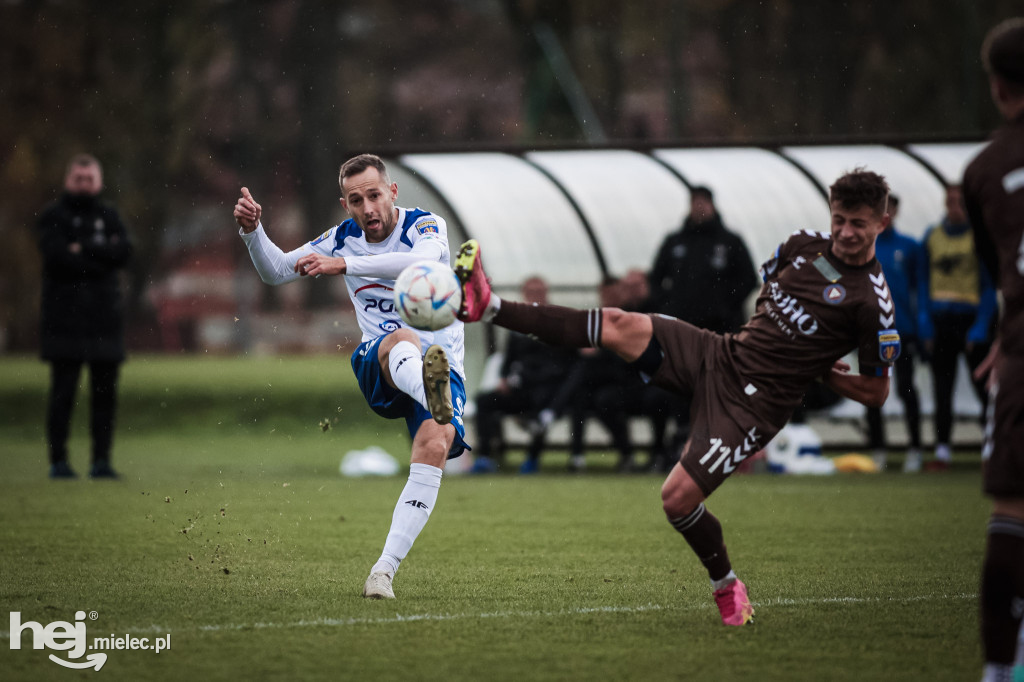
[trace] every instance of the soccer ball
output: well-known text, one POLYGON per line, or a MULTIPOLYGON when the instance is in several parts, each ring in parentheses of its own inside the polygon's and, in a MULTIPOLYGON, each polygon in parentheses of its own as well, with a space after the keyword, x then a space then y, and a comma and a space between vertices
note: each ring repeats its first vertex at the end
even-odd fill
POLYGON ((408 266, 402 271, 396 281, 394 291, 394 302, 402 320, 411 327, 429 331, 439 330, 454 322, 462 301, 462 294, 459 280, 452 269, 448 266, 434 261, 425 261, 408 266))

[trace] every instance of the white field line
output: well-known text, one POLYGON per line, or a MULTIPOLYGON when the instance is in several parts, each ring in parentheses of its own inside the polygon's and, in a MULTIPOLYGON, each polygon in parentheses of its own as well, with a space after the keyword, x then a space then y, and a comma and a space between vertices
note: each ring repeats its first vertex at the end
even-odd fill
MULTIPOLYGON (((432 622, 455 620, 514 619, 569 617, 596 614, 631 614, 647 612, 676 610, 681 611, 700 610, 712 608, 710 602, 691 607, 653 604, 631 606, 609 606, 585 607, 552 611, 500 611, 476 613, 395 615, 388 617, 366 618, 321 618, 278 623, 266 622, 204 625, 173 629, 174 633, 193 631, 210 632, 268 629, 288 629, 318 627, 341 627, 396 624, 425 621, 432 622)), ((894 598, 874 597, 843 597, 795 599, 778 597, 762 601, 752 601, 753 606, 814 606, 834 604, 849 605, 891 603, 898 604, 933 601, 954 601, 977 600, 978 594, 958 594, 923 595, 894 598)), ((171 628, 154 625, 137 627, 118 628, 118 632, 135 633, 163 633, 172 632, 171 628)), ((0 631, 0 639, 9 639, 10 631, 0 631)))

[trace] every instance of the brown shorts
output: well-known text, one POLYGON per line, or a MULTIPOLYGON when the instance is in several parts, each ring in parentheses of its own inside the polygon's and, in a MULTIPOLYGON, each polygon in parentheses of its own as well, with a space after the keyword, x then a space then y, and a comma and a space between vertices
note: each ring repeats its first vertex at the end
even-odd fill
POLYGON ((984 471, 984 492, 993 497, 1024 498, 1024 356, 1004 356, 999 372, 998 392, 989 397, 985 443, 983 451, 984 471))
POLYGON ((785 424, 789 416, 766 404, 762 393, 755 386, 743 380, 733 366, 729 352, 727 337, 703 330, 680 320, 652 314, 653 332, 664 353, 664 360, 651 378, 652 383, 674 392, 692 396, 690 435, 680 457, 681 464, 708 497, 728 477, 743 460, 761 450, 785 424))

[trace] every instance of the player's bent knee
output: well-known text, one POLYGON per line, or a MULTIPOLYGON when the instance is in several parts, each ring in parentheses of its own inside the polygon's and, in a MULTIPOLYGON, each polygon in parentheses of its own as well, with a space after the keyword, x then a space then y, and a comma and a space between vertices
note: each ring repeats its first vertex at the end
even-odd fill
POLYGON ((678 518, 688 514, 704 501, 705 496, 699 487, 681 466, 676 466, 672 471, 662 486, 661 493, 663 509, 669 518, 678 518))
POLYGON ((413 441, 411 457, 411 462, 428 464, 439 468, 443 468, 455 437, 455 427, 450 424, 441 425, 431 420, 426 420, 420 427, 413 441))
POLYGON ((402 328, 388 334, 381 342, 378 347, 378 360, 382 366, 386 368, 388 361, 389 354, 396 344, 403 341, 411 343, 419 349, 421 346, 418 335, 410 329, 402 328))

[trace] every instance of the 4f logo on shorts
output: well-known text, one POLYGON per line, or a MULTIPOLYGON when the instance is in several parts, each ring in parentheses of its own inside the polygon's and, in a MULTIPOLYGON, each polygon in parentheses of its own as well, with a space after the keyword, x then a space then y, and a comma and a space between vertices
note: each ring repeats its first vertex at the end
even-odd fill
POLYGON ((702 466, 712 462, 707 468, 708 473, 713 473, 720 465, 725 474, 731 474, 740 463, 748 457, 761 449, 761 435, 757 431, 756 427, 752 427, 747 433, 742 443, 734 447, 724 443, 722 438, 710 438, 710 448, 699 462, 702 466))

